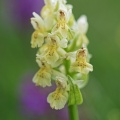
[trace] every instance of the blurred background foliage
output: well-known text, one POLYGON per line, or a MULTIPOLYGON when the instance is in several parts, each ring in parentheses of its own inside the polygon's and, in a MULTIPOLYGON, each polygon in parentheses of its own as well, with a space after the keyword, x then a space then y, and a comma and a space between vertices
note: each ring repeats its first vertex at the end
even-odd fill
MULTIPOLYGON (((79 108, 79 114, 82 120, 120 120, 120 1, 118 0, 72 0, 68 0, 68 3, 71 3, 73 6, 73 12, 76 19, 83 14, 87 15, 89 24, 89 29, 87 35, 90 41, 89 50, 92 55, 91 63, 92 63, 94 67, 94 71, 90 75, 90 79, 88 85, 82 90, 84 102, 79 108)), ((30 44, 31 36, 33 29, 30 23, 30 17, 32 17, 32 11, 39 13, 40 9, 43 4, 43 0, 20 0, 8 0, 1 0, 0 3, 0 65, 0 120, 37 120, 37 117, 29 115, 23 114, 24 110, 26 106, 21 102, 21 94, 27 90, 21 91, 22 87, 20 87, 27 78, 23 76, 29 76, 30 83, 34 73, 38 70, 38 66, 35 62, 35 56, 36 50, 31 49, 30 44)), ((46 111, 45 115, 48 117, 44 118, 39 115, 39 119, 47 120, 51 118, 46 111)), ((31 94, 35 94, 30 91, 25 95, 31 94)), ((54 111, 52 111, 52 115, 55 115, 54 111)))

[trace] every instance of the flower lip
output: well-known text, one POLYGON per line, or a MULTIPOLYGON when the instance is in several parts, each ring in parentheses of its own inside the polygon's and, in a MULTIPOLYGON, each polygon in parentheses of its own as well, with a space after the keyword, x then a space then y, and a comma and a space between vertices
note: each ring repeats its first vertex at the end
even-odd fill
POLYGON ((67 85, 68 86, 66 81, 65 78, 59 76, 57 77, 56 78, 56 83, 57 87, 55 91, 49 94, 47 98, 48 103, 50 103, 50 106, 55 109, 57 110, 58 109, 62 109, 65 105, 68 99, 68 92, 66 91, 68 91, 67 87, 68 89, 67 85))

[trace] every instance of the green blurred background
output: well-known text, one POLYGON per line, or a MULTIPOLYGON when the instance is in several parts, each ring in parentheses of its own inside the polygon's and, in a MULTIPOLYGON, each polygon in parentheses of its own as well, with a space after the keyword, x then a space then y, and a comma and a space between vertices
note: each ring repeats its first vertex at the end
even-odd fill
MULTIPOLYGON (((88 85, 82 90, 84 102, 79 108, 79 114, 82 120, 120 120, 120 0, 68 0, 68 3, 71 3, 73 6, 73 12, 76 19, 83 14, 87 15, 89 24, 89 29, 87 35, 90 41, 89 50, 92 55, 91 63, 92 63, 94 67, 94 71, 90 75, 90 79, 88 85)), ((19 22, 20 19, 17 19, 16 15, 14 16, 15 13, 20 17, 17 12, 16 1, 14 0, 1 0, 0 3, 0 120, 25 120, 26 118, 21 115, 19 108, 20 104, 18 99, 19 94, 18 89, 22 78, 26 73, 31 72, 35 73, 38 68, 37 64, 35 62, 35 56, 36 50, 31 49, 30 45, 31 35, 34 30, 27 20, 28 24, 23 24, 24 20, 19 22)), ((27 2, 23 3, 26 6, 28 6, 27 2)), ((30 0, 26 0, 29 2, 30 0)))

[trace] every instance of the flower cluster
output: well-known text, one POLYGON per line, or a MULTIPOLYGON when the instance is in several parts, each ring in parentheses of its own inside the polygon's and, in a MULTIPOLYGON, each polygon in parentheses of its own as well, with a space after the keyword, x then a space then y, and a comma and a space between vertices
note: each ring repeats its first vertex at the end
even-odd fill
POLYGON ((33 78, 33 82, 37 85, 44 87, 52 85, 52 81, 55 81, 56 85, 57 86, 55 91, 49 94, 47 100, 51 107, 55 109, 62 109, 68 101, 68 105, 74 104, 78 104, 82 102, 80 91, 78 93, 78 88, 82 88, 86 83, 86 80, 89 72, 93 70, 93 66, 89 63, 90 57, 91 57, 88 51, 87 46, 89 42, 86 33, 88 29, 88 25, 86 16, 84 15, 83 15, 76 21, 72 12, 72 5, 68 4, 66 0, 44 0, 45 4, 42 9, 40 15, 36 14, 38 13, 33 12, 33 18, 31 18, 31 23, 33 27, 35 30, 32 35, 31 43, 31 47, 34 48, 38 48, 38 51, 36 55, 36 61, 38 64, 40 68, 33 78), (74 98, 77 95, 79 99, 74 98))

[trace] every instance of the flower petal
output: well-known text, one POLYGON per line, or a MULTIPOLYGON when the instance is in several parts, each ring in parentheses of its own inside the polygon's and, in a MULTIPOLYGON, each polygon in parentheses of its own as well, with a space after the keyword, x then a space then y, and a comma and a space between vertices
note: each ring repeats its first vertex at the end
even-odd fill
POLYGON ((81 34, 86 34, 87 30, 88 30, 88 26, 87 17, 84 15, 80 16, 80 17, 77 22, 78 23, 79 31, 81 34))
POLYGON ((44 21, 43 20, 37 13, 33 12, 33 14, 34 18, 31 18, 31 24, 32 24, 34 29, 36 30, 41 29, 43 30, 44 28, 44 21))
POLYGON ((67 47, 68 40, 64 38, 60 41, 60 47, 65 48, 67 47))
POLYGON ((50 86, 51 86, 51 76, 50 72, 49 68, 50 70, 49 66, 47 66, 43 65, 39 71, 37 72, 33 78, 33 82, 37 85, 39 85, 43 87, 50 86))
POLYGON ((65 105, 68 99, 68 93, 66 91, 62 92, 61 90, 57 88, 54 92, 50 93, 47 98, 47 102, 51 104, 50 105, 52 108, 57 110, 60 109, 64 108, 65 105))
POLYGON ((45 59, 48 63, 49 64, 54 64, 59 58, 59 56, 57 52, 55 50, 51 55, 49 52, 45 55, 45 59))
POLYGON ((31 44, 32 49, 33 48, 37 47, 41 47, 44 42, 44 35, 38 31, 35 31, 32 35, 31 44))

